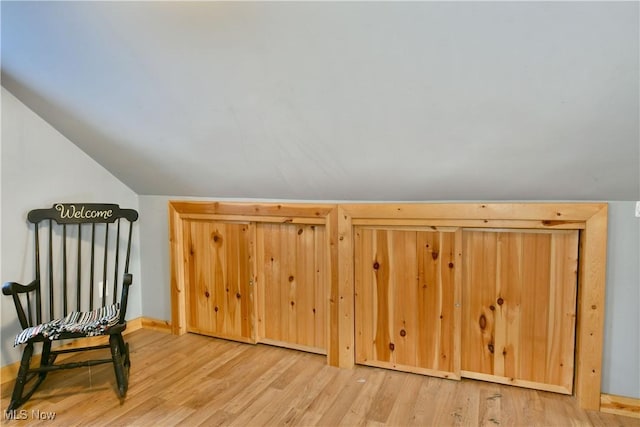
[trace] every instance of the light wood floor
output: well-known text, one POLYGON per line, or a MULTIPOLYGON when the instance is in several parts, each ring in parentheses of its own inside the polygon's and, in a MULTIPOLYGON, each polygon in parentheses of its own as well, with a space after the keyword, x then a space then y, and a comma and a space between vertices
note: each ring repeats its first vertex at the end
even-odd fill
MULTIPOLYGON (((327 366, 323 356, 262 345, 254 346, 190 334, 179 337, 151 330, 138 330, 126 336, 131 348, 132 365, 128 397, 121 402, 115 392, 115 380, 111 365, 51 373, 38 391, 24 407, 27 421, 2 421, 8 425, 196 426, 235 425, 241 426, 284 425, 451 426, 573 426, 640 426, 640 420, 578 409, 572 397, 469 380, 459 382, 360 366, 350 370, 327 366), (42 415, 55 411, 55 421, 38 421, 35 410, 42 415)), ((6 410, 13 383, 2 385, 2 408, 6 410)))

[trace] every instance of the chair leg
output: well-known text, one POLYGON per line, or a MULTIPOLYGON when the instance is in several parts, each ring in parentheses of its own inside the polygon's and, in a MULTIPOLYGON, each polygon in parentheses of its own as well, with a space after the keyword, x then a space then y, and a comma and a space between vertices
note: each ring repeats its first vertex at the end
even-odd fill
MULTIPOLYGON (((51 354, 50 354, 52 343, 48 340, 43 342, 42 354, 41 355, 40 367, 44 367, 53 364, 53 360, 51 360, 51 354)), ((40 372, 39 375, 41 381, 44 380, 47 375, 47 371, 43 372, 40 372)))
POLYGON ((124 357, 124 365, 126 369, 130 368, 129 346, 124 340, 121 334, 117 334, 121 353, 124 357))
POLYGON ((26 346, 23 353, 19 369, 11 399, 8 411, 15 410, 25 402, 29 397, 23 398, 23 394, 24 388, 27 382, 27 376, 33 352, 33 343, 29 342, 26 346))
POLYGON ((119 335, 121 354, 123 354, 123 362, 126 380, 127 380, 127 388, 128 386, 128 382, 130 371, 131 362, 130 361, 129 348, 129 344, 124 342, 123 336, 119 335))
POLYGON ((117 384, 118 386, 118 393, 121 398, 125 397, 128 386, 128 377, 125 369, 124 362, 125 357, 121 350, 121 346, 122 336, 118 337, 119 334, 114 334, 109 337, 109 341, 117 384))

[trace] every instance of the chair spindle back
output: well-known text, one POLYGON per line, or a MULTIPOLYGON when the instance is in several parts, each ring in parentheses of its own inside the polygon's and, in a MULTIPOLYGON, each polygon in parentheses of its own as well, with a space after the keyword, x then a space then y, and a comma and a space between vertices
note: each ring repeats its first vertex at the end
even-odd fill
MULTIPOLYGON (((29 212, 28 219, 34 226, 35 273, 38 286, 35 291, 35 302, 26 294, 27 319, 30 326, 65 316, 73 311, 87 311, 119 302, 126 306, 126 298, 122 298, 122 279, 129 269, 132 240, 133 223, 138 219, 138 213, 132 209, 122 209, 115 204, 57 203, 51 209, 37 209, 29 212)), ((121 313, 127 308, 120 306, 121 313)))

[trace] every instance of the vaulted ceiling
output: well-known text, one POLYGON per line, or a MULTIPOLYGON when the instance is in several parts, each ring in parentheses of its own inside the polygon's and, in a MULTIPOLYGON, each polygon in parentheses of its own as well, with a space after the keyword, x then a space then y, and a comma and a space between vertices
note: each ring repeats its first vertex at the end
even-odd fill
POLYGON ((639 81, 639 2, 58 2, 2 2, 2 85, 136 192, 145 195, 342 200, 636 200, 640 198, 639 81))

